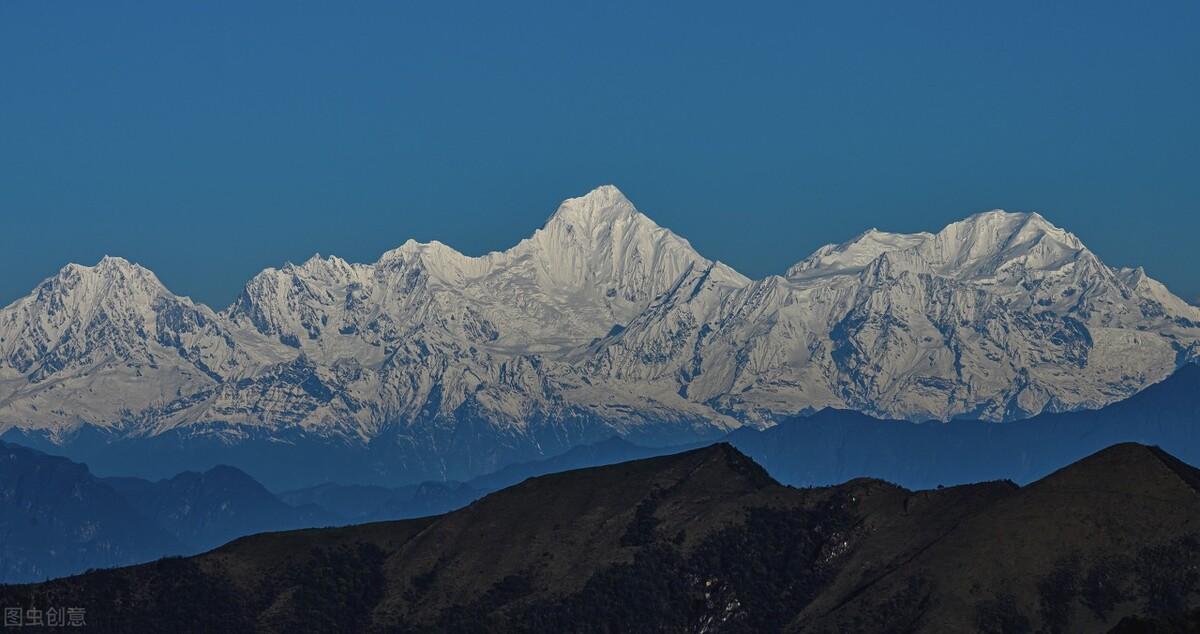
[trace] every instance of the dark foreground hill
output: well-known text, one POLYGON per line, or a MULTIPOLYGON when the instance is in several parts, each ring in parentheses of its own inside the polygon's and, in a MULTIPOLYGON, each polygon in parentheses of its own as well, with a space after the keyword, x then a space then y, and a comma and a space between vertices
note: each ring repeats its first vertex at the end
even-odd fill
POLYGON ((274 495, 243 471, 222 464, 202 472, 184 472, 158 482, 129 477, 95 478, 88 466, 0 440, 0 583, 31 582, 81 573, 87 569, 131 565, 170 555, 187 555, 206 551, 243 536, 262 532, 351 524, 437 515, 462 507, 484 495, 535 475, 677 451, 643 448, 615 438, 596 445, 577 447, 551 459, 516 465, 468 483, 435 482, 392 488, 374 486, 329 484, 274 495))
POLYGON ((859 479, 835 487, 796 489, 779 485, 756 464, 726 443, 679 454, 534 478, 448 514, 424 519, 257 535, 200 556, 92 573, 39 585, 0 587, 0 605, 86 607, 89 626, 98 631, 801 631, 805 632, 966 631, 1004 632, 1102 631, 1137 617, 1164 626, 1184 621, 1200 600, 1200 473, 1156 448, 1127 443, 1106 449, 1024 488, 998 481, 915 493, 877 480, 859 479))
POLYGON ((415 485, 391 487, 329 483, 297 490, 281 492, 278 496, 281 501, 294 506, 315 505, 338 514, 347 524, 410 518, 440 514, 460 508, 484 495, 519 483, 528 478, 576 469, 606 465, 685 451, 697 447, 642 447, 617 436, 594 444, 576 446, 559 455, 546 459, 510 465, 496 472, 477 477, 465 482, 425 482, 415 485))

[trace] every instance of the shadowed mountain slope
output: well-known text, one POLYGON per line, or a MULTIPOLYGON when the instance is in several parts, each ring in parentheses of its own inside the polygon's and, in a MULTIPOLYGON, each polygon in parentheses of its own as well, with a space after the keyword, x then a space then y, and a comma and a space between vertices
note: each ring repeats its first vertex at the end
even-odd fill
POLYGON ((880 618, 895 605, 924 605, 912 623, 928 631, 1102 631, 1123 616, 1134 614, 1173 618, 1196 606, 1200 580, 1194 572, 1200 564, 1200 494, 1195 485, 1198 472, 1155 448, 1130 443, 1112 446, 1019 490, 958 522, 953 530, 908 561, 828 606, 814 602, 792 624, 799 630, 826 631, 877 630, 892 625, 880 618))
POLYGON ((408 518, 445 513, 465 506, 481 496, 521 482, 528 478, 570 470, 613 464, 650 457, 681 452, 696 447, 643 447, 618 437, 614 437, 594 444, 576 446, 559 455, 546 459, 509 465, 499 471, 474 478, 466 482, 427 482, 399 487, 387 487, 330 483, 279 493, 280 499, 294 506, 315 504, 356 523, 408 518))
POLYGON ((257 631, 322 630, 415 631, 1094 631, 1115 627, 1124 617, 1175 620, 1199 604, 1200 504, 1197 470, 1154 448, 1129 443, 1111 447, 1024 488, 1000 481, 916 493, 878 480, 858 479, 830 488, 796 489, 780 485, 755 463, 725 443, 683 453, 529 479, 453 513, 415 520, 252 536, 201 556, 94 573, 40 585, 0 588, 0 603, 89 605, 89 623, 99 630, 257 631))

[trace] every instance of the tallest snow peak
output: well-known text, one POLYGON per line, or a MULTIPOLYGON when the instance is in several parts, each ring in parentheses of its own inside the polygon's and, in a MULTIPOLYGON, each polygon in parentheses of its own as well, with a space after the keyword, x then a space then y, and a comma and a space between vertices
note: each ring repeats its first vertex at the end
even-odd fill
POLYGON ((557 222, 562 222, 589 227, 637 218, 654 225, 650 219, 641 214, 621 191, 613 185, 603 185, 580 197, 565 199, 548 221, 548 225, 557 222))
POLYGON ((605 184, 597 187, 582 196, 568 199, 562 203, 565 205, 571 203, 596 204, 622 204, 632 206, 628 199, 615 185, 609 184, 605 184))

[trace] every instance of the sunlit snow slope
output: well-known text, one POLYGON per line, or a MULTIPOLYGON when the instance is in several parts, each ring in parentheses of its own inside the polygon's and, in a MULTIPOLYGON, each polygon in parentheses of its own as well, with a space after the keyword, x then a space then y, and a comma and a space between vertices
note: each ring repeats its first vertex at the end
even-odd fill
POLYGON ((1073 235, 1036 214, 993 211, 971 216, 936 233, 896 234, 871 230, 844 244, 824 246, 780 275, 754 281, 697 253, 688 242, 644 216, 613 186, 565 201, 541 229, 509 250, 471 258, 443 244, 407 242, 368 265, 315 256, 303 264, 267 269, 252 278, 234 304, 220 313, 169 292, 149 270, 111 256, 93 267, 70 265, 0 312, 0 432, 14 427, 65 443, 83 426, 99 427, 114 437, 145 438, 182 430, 236 444, 243 437, 312 437, 361 445, 380 438, 427 453, 475 451, 479 468, 496 463, 489 441, 535 453, 613 434, 683 440, 714 435, 741 425, 767 426, 780 417, 831 406, 914 420, 972 417, 1002 421, 1051 410, 1098 407, 1134 393, 1197 356, 1200 312, 1139 270, 1109 268, 1073 235))

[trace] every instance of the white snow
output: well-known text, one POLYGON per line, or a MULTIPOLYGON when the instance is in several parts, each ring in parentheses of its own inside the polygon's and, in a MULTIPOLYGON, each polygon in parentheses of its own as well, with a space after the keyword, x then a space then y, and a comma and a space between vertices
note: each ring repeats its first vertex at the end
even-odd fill
POLYGON ((1200 341, 1200 312, 1137 269, 1109 269, 1074 236, 1037 214, 992 211, 968 217, 935 233, 887 233, 873 229, 846 243, 824 246, 780 275, 754 281, 697 253, 688 242, 642 214, 613 186, 565 201, 534 235, 507 250, 472 258, 438 242, 406 242, 371 264, 353 264, 333 256, 264 270, 249 281, 238 301, 220 313, 169 292, 150 271, 119 258, 106 258, 93 267, 70 265, 0 312, 0 431, 12 426, 46 429, 59 436, 86 422, 141 436, 216 421, 366 440, 391 425, 411 425, 433 418, 450 425, 465 405, 497 428, 521 430, 534 419, 546 424, 584 411, 619 433, 648 422, 711 426, 768 425, 783 416, 833 406, 916 420, 971 416, 1000 421, 1054 409, 1103 406, 1167 375, 1200 341))

